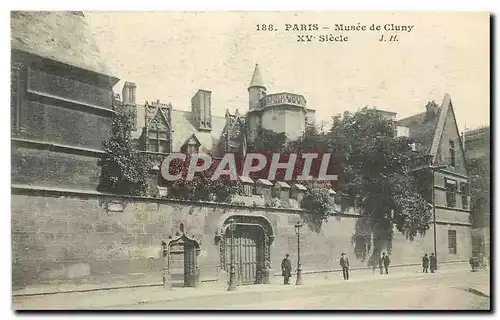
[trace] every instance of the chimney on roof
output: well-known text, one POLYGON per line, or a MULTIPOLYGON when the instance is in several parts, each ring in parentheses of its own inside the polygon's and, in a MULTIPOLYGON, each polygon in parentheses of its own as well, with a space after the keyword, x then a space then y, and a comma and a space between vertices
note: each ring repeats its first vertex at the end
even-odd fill
POLYGON ((123 108, 122 112, 128 111, 131 112, 133 119, 133 125, 135 129, 137 125, 137 117, 136 94, 136 87, 135 83, 131 82, 125 82, 125 83, 122 90, 122 108, 123 108))
POLYGON ((211 109, 211 91, 199 89, 196 93, 191 100, 191 105, 192 113, 197 130, 211 131, 212 127, 211 124, 212 120, 211 109))
POLYGON ((125 82, 125 83, 122 90, 122 94, 123 104, 128 105, 135 105, 136 103, 136 84, 132 82, 125 82))
POLYGON ((426 112, 427 116, 437 116, 439 107, 435 101, 430 101, 426 106, 426 112))

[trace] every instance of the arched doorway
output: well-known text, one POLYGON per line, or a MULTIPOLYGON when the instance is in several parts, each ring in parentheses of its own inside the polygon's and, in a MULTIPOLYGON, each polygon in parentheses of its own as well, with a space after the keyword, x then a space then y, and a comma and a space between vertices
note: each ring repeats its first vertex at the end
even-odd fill
POLYGON ((180 227, 180 231, 177 232, 175 238, 170 237, 166 244, 167 250, 167 267, 169 286, 176 287, 197 287, 199 283, 199 277, 200 271, 198 265, 198 256, 200 251, 200 247, 197 241, 187 235, 184 230, 184 226, 181 222, 180 227))
POLYGON ((250 216, 234 215, 226 218, 223 222, 219 237, 221 268, 227 272, 230 272, 231 260, 231 231, 229 227, 229 221, 233 218, 236 222, 236 229, 234 233, 234 244, 236 281, 240 285, 244 285, 260 283, 268 283, 269 276, 265 277, 266 271, 270 269, 271 262, 270 255, 270 246, 274 239, 274 234, 270 223, 266 218, 259 216, 250 216))

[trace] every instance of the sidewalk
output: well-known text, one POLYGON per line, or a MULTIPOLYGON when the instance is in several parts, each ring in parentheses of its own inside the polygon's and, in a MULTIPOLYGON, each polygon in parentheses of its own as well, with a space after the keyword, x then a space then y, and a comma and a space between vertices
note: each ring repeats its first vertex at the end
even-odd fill
MULTIPOLYGON (((38 296, 13 297, 13 310, 31 310, 42 309, 46 310, 65 309, 98 309, 107 307, 142 304, 146 303, 163 302, 216 295, 222 298, 226 295, 241 295, 258 292, 279 292, 291 290, 300 290, 300 288, 310 288, 316 286, 332 285, 345 282, 339 272, 327 274, 303 274, 303 285, 299 286, 293 285, 287 286, 281 285, 282 277, 274 277, 271 284, 261 285, 238 286, 237 291, 229 292, 225 286, 202 285, 198 288, 173 288, 167 291, 162 287, 147 287, 103 290, 88 292, 63 293, 38 296)), ((380 275, 377 269, 375 274, 366 270, 352 270, 350 282, 378 281, 389 278, 394 279, 425 277, 430 275, 421 273, 418 267, 395 269, 388 275, 380 275)), ((462 264, 449 265, 443 264, 437 274, 448 274, 469 272, 462 264)))

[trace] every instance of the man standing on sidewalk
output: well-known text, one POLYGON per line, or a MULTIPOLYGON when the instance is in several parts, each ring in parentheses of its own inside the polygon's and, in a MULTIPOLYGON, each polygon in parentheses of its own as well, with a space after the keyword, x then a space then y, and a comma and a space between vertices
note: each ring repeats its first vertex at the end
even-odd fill
POLYGON ((348 259, 344 253, 341 254, 340 264, 342 268, 344 281, 345 280, 349 280, 349 263, 348 259))
POLYGON ((423 274, 424 273, 428 273, 429 261, 428 255, 426 253, 422 259, 423 274))
POLYGON ((385 273, 387 276, 388 272, 388 268, 390 264, 390 260, 389 256, 385 254, 385 251, 382 256, 382 261, 385 269, 385 273))
POLYGON ((430 269, 431 273, 435 273, 434 272, 437 268, 437 262, 436 257, 434 253, 431 253, 430 260, 430 269))
POLYGON ((291 276, 291 263, 289 259, 289 254, 286 254, 285 258, 282 260, 281 267, 282 271, 282 275, 284 278, 284 284, 286 285, 290 285, 289 280, 291 276))

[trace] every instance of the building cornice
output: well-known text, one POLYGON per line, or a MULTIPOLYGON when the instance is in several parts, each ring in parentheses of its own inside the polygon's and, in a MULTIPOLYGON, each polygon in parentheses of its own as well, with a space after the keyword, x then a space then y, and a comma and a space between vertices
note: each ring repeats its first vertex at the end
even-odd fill
POLYGON ((11 140, 12 142, 21 147, 25 147, 30 148, 39 149, 57 152, 68 153, 82 155, 86 156, 99 157, 106 153, 101 150, 94 149, 60 144, 44 141, 40 141, 13 137, 11 140))

